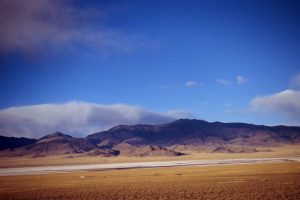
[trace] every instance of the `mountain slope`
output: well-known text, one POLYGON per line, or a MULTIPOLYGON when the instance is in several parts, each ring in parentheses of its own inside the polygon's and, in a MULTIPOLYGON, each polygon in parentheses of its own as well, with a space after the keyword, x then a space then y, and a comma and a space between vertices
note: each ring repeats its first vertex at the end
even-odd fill
POLYGON ((131 156, 178 156, 185 152, 193 151, 200 152, 225 153, 248 153, 260 151, 268 151, 268 149, 259 147, 270 147, 293 144, 300 144, 300 127, 274 126, 273 127, 240 123, 234 123, 208 122, 201 120, 196 120, 182 119, 170 123, 159 125, 122 125, 116 126, 106 131, 92 134, 84 138, 77 138, 58 132, 43 137, 38 140, 34 140, 23 138, 14 138, 0 137, 0 141, 11 141, 7 143, 3 142, 2 143, 0 155, 9 156, 22 156, 26 155, 35 156, 59 155, 70 154, 78 154, 84 156, 116 156, 120 155, 131 156))
POLYGON ((34 139, 32 139, 21 137, 23 138, 10 137, 0 136, 0 151, 3 150, 8 149, 12 149, 28 145, 36 142, 38 140, 34 139))
POLYGON ((118 150, 110 149, 101 149, 82 138, 73 138, 73 137, 59 132, 55 132, 55 133, 47 135, 43 137, 38 140, 35 140, 35 142, 25 146, 18 148, 12 149, 8 149, 0 152, 0 155, 5 156, 31 156, 36 157, 54 155, 76 154, 86 156, 101 156, 105 157, 118 156, 120 152, 118 150))
POLYGON ((174 150, 167 149, 157 145, 134 145, 123 142, 113 147, 113 149, 117 150, 119 151, 121 155, 130 156, 137 156, 141 157, 150 156, 179 156, 183 155, 183 154, 174 150))
POLYGON ((21 156, 24 155, 42 156, 49 155, 59 155, 66 154, 83 153, 87 152, 96 148, 95 146, 84 139, 80 138, 74 138, 68 135, 63 134, 59 132, 54 133, 41 138, 34 143, 20 148, 18 148, 12 151, 8 152, 8 154, 21 156))
MULTIPOLYGON (((275 126, 273 127, 240 123, 228 123, 214 122, 210 123, 202 120, 197 120, 181 119, 168 124, 158 125, 134 125, 128 126, 122 125, 114 127, 108 130, 90 135, 85 138, 93 144, 103 148, 111 148, 114 146, 125 142, 132 145, 158 145, 176 150, 181 149, 179 147, 184 147, 188 149, 218 148, 222 146, 222 149, 227 149, 226 146, 238 146, 249 147, 270 146, 274 146, 282 144, 292 144, 300 142, 300 127, 275 126)), ((248 149, 247 151, 252 151, 248 149)))

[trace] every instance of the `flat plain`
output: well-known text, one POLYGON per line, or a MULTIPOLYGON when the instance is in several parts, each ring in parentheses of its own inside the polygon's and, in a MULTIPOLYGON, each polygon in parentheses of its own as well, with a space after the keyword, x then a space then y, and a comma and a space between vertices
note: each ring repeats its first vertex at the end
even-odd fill
POLYGON ((64 155, 51 156, 39 157, 23 156, 19 157, 0 157, 0 168, 23 167, 46 166, 76 165, 97 164, 123 163, 136 162, 163 161, 195 160, 209 160, 224 159, 265 158, 281 158, 300 157, 300 150, 299 145, 283 145, 278 147, 265 147, 260 149, 263 151, 252 153, 214 153, 196 152, 192 152, 186 151, 184 156, 169 157, 167 156, 147 156, 143 157, 131 156, 104 157, 94 156, 83 156, 74 154, 64 155), (264 151, 266 149, 269 151, 264 151))
POLYGON ((8 200, 13 199, 300 199, 300 162, 286 162, 284 163, 244 164, 236 165, 200 166, 179 167, 142 169, 133 169, 81 172, 40 175, 16 176, 6 176, 0 177, 0 198, 8 200))
MULTIPOLYGON (((37 175, 0 176, 0 199, 6 200, 17 199, 87 199, 188 199, 300 199, 300 161, 287 161, 285 162, 241 164, 198 166, 166 167, 93 171, 80 171, 64 173, 56 173, 37 175)), ((285 146, 273 148, 267 147, 272 151, 265 151, 253 153, 206 153, 186 152, 187 155, 176 157, 128 157, 124 156, 112 157, 84 157, 73 155, 54 156, 33 158, 28 156, 20 157, 0 157, 0 168, 47 166, 61 166, 83 164, 103 164, 141 162, 183 160, 206 160, 223 159, 256 158, 299 158, 300 154, 300 149, 298 145, 293 146, 285 146)))

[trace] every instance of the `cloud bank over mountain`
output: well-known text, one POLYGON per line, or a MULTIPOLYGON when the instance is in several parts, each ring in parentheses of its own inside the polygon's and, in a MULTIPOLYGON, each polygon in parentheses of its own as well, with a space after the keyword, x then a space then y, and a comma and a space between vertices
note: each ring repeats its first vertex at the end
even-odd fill
POLYGON ((9 136, 22 136, 38 138, 54 131, 59 131, 74 135, 81 136, 108 129, 116 125, 123 124, 129 125, 132 124, 157 124, 169 122, 179 118, 187 117, 189 115, 184 111, 180 111, 172 110, 162 113, 150 111, 140 107, 123 104, 119 104, 107 105, 73 101, 63 104, 45 104, 25 106, 7 108, 7 109, 0 110, 0 135, 9 136))

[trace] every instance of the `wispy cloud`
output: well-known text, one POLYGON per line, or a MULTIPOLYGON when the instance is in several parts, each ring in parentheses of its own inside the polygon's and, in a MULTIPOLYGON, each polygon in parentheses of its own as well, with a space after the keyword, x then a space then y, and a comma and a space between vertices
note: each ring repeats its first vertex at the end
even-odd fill
POLYGON ((231 106, 231 104, 227 102, 225 102, 224 105, 225 108, 230 108, 231 106))
POLYGON ((224 85, 230 85, 230 82, 226 80, 218 78, 216 81, 217 81, 217 83, 224 85))
POLYGON ((185 86, 186 87, 190 87, 188 88, 195 87, 202 85, 204 84, 196 81, 190 80, 188 81, 186 81, 185 86))
POLYGON ((13 107, 1 110, 0 111, 0 135, 12 136, 22 136, 39 138, 40 137, 55 131, 59 131, 70 134, 81 135, 79 136, 85 135, 110 128, 113 126, 121 124, 158 124, 172 121, 176 119, 190 116, 186 111, 176 110, 167 111, 163 113, 146 110, 140 107, 123 104, 106 105, 81 102, 70 102, 63 104, 44 104, 27 106, 13 107))
POLYGON ((242 76, 241 77, 240 75, 236 77, 236 83, 239 85, 244 84, 248 82, 248 79, 246 77, 242 76))
POLYGON ((150 85, 150 88, 156 89, 167 90, 172 89, 172 86, 165 84, 152 84, 154 85, 150 85))
POLYGON ((296 75, 295 78, 294 76, 290 82, 290 84, 291 88, 296 89, 300 89, 300 74, 296 75))
POLYGON ((28 0, 24 1, 20 0, 0 0, 0 51, 5 52, 18 51, 24 53, 38 53, 50 50, 72 49, 77 44, 85 45, 89 47, 107 51, 111 49, 124 52, 129 52, 139 47, 147 45, 146 41, 147 39, 145 35, 139 35, 132 33, 124 33, 120 30, 114 30, 104 26, 105 12, 97 8, 77 8, 73 5, 73 1, 43 0, 28 0), (97 21, 98 26, 95 25, 97 21))
POLYGON ((194 118, 194 116, 189 110, 177 109, 173 109, 175 110, 170 110, 165 113, 166 115, 171 116, 174 118, 178 118, 176 119, 183 118, 194 118))

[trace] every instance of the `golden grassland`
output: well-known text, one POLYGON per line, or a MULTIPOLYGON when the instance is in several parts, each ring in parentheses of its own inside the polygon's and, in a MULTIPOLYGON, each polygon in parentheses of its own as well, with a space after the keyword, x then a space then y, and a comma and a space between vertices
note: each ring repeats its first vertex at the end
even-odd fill
POLYGON ((21 176, 14 176, 0 177, 0 199, 6 200, 15 199, 78 199, 82 200, 89 199, 154 199, 239 199, 300 199, 300 162, 286 162, 284 163, 246 164, 238 165, 227 165, 178 167, 116 170, 56 174, 21 176), (84 175, 84 179, 79 177, 84 175))
POLYGON ((244 158, 261 158, 284 157, 300 157, 300 145, 288 145, 290 146, 270 147, 261 148, 264 149, 272 150, 267 152, 243 153, 206 153, 188 152, 184 152, 188 155, 173 157, 160 156, 156 157, 137 157, 129 156, 107 157, 95 157, 72 155, 53 156, 41 157, 33 158, 28 156, 20 157, 0 157, 0 168, 15 167, 47 166, 56 165, 63 165, 86 164, 91 164, 114 163, 142 162, 153 161, 160 161, 183 160, 190 160, 213 159, 221 159, 244 158))

